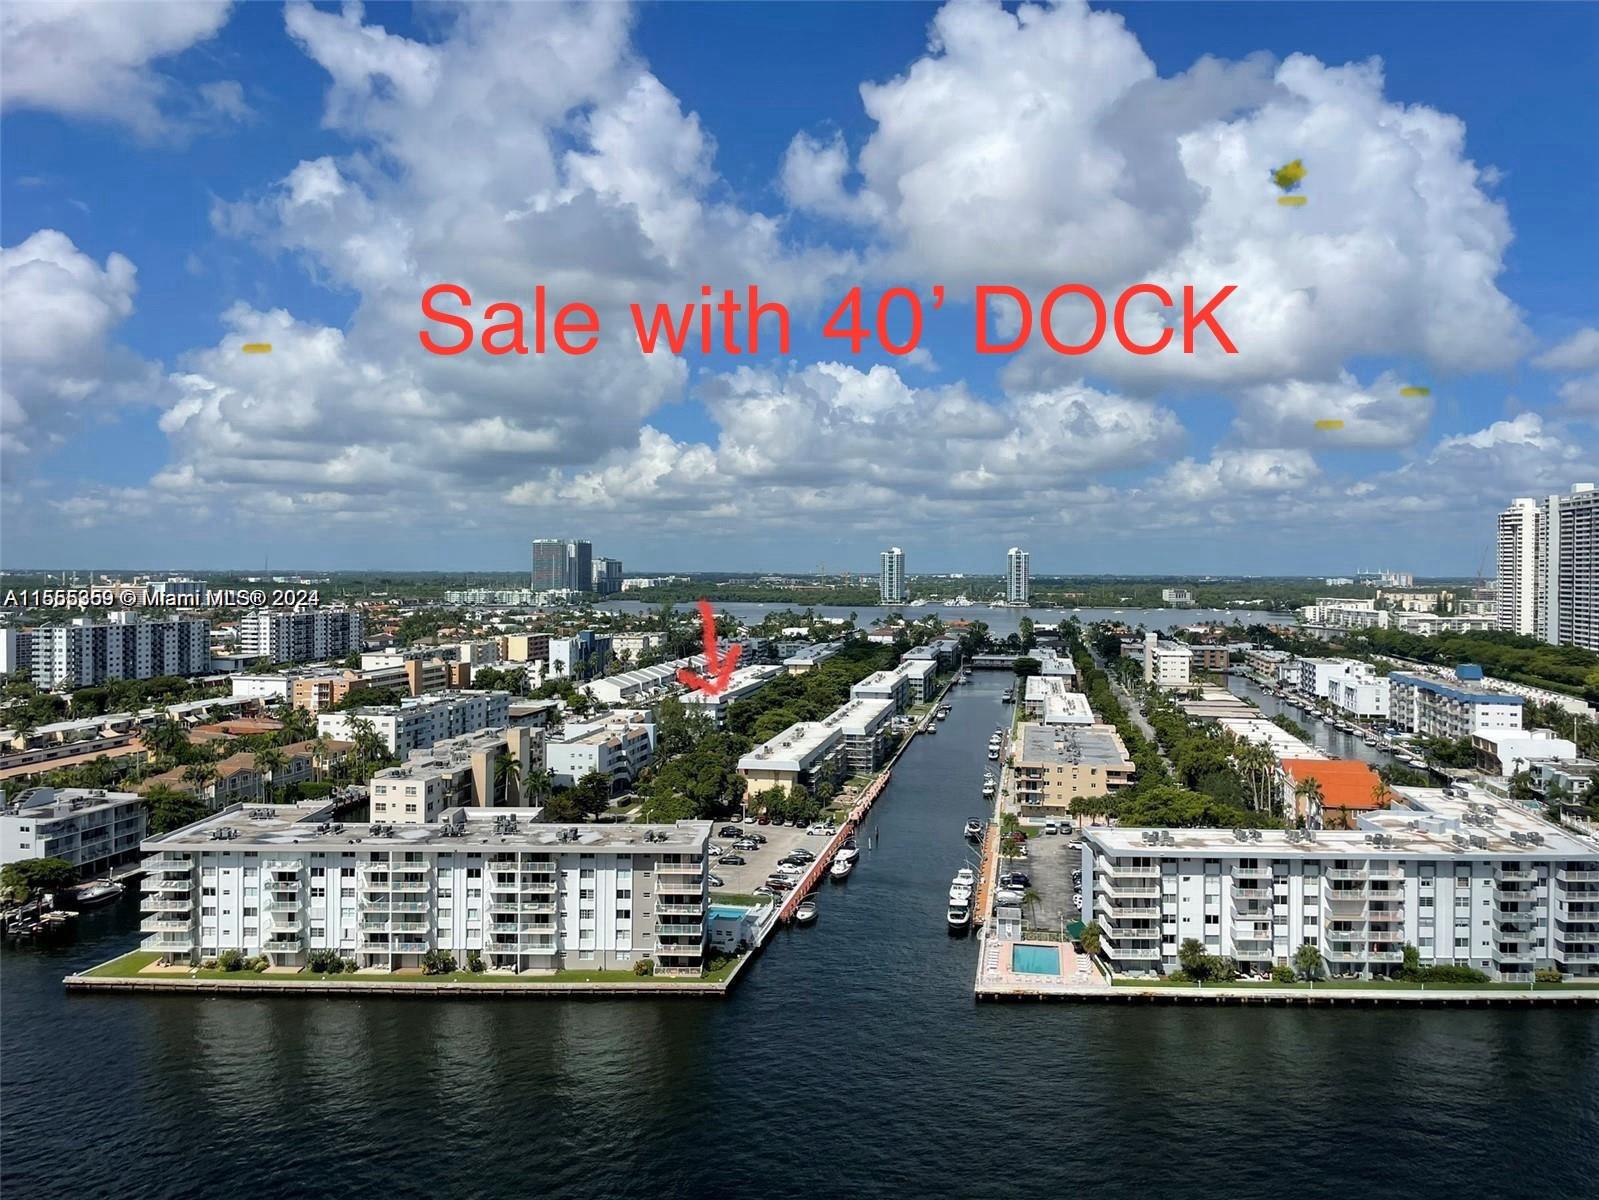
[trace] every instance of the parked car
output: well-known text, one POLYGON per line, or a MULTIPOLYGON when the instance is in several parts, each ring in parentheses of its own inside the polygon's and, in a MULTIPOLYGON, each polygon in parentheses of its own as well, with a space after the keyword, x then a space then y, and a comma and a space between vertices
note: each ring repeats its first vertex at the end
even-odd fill
POLYGON ((830 824, 818 822, 809 826, 806 831, 807 835, 831 836, 836 831, 836 827, 830 824))
POLYGON ((775 898, 778 894, 777 890, 763 883, 752 890, 752 895, 769 898, 775 898))
POLYGON ((765 835, 757 831, 746 831, 744 836, 748 839, 761 844, 765 844, 768 840, 765 835))
POLYGON ((1059 825, 1055 822, 1051 821, 1044 824, 1043 833, 1047 835, 1057 835, 1059 832, 1059 825))
POLYGON ((757 823, 757 818, 755 814, 749 813, 744 816, 742 823, 746 825, 752 825, 757 823))
POLYGON ((706 851, 707 855, 711 857, 715 857, 725 852, 725 848, 715 843, 708 843, 706 851))
POLYGON ((741 831, 739 827, 735 825, 724 825, 718 832, 718 836, 726 838, 736 838, 741 835, 741 831))
POLYGON ((807 870, 807 864, 791 862, 780 863, 777 869, 777 874, 784 877, 797 878, 804 875, 807 870))
POLYGON ((747 865, 747 859, 740 854, 734 853, 727 853, 722 855, 716 860, 718 865, 737 866, 747 865))
POLYGON ((733 843, 733 847, 735 851, 740 851, 753 852, 759 850, 760 844, 754 840, 749 838, 741 838, 733 843))
POLYGON ((795 866, 803 867, 807 864, 807 860, 792 854, 784 856, 778 860, 778 867, 795 866))
POLYGON ((757 819, 757 824, 762 825, 768 825, 772 824, 771 818, 764 814, 762 814, 757 819))
POLYGON ((725 882, 723 878, 713 873, 709 873, 707 877, 709 886, 715 888, 720 888, 725 886, 725 882))
POLYGON ((793 880, 780 875, 769 876, 765 883, 766 887, 776 892, 785 892, 793 889, 795 885, 793 880))
POLYGON ((1026 872, 1013 871, 1002 875, 999 881, 1001 886, 1025 889, 1030 886, 1030 877, 1026 872))
POLYGON ((810 862, 815 860, 817 856, 814 852, 804 847, 795 847, 789 853, 788 857, 795 858, 805 862, 810 862))

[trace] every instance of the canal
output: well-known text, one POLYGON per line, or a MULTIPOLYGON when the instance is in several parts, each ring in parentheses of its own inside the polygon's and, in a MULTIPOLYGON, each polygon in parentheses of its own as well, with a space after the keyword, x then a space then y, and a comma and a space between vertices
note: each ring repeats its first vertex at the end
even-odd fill
POLYGON ((863 862, 846 882, 823 886, 817 924, 779 933, 725 1001, 228 998, 64 994, 59 979, 137 942, 136 901, 86 917, 73 943, 0 952, 0 1191, 10 1200, 61 1196, 188 1197, 235 1191, 282 1197, 752 1197, 1229 1197, 1296 1188, 1313 1195, 1449 1197, 1482 1192, 1555 1198, 1592 1195, 1592 1151, 1599 1137, 1599 1023, 1590 1012, 1340 1010, 975 1004, 975 939, 949 936, 943 919, 949 878, 969 855, 961 825, 978 812, 987 734, 1010 714, 998 701, 1008 677, 984 674, 951 693, 954 711, 936 736, 913 741, 865 827, 863 862))
POLYGON ((1397 763, 1392 755, 1378 748, 1367 746, 1361 737, 1345 733, 1311 715, 1302 712, 1281 701, 1251 679, 1230 675, 1226 684, 1230 691, 1255 703, 1268 718, 1281 714, 1289 717, 1306 730, 1308 742, 1335 758, 1360 760, 1376 766, 1397 763))

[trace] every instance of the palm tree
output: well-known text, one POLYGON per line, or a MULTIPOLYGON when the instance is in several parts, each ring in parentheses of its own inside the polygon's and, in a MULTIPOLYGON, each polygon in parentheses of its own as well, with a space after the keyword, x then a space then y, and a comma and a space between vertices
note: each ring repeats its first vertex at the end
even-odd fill
POLYGON ((183 770, 183 779, 192 786, 197 796, 203 795, 207 785, 216 778, 217 773, 214 764, 206 762, 192 764, 183 770))
POLYGON ((520 796, 522 776, 522 769, 517 758, 503 750, 494 760, 494 791, 496 795, 496 803, 508 807, 515 806, 513 795, 520 796))
POLYGON ((309 739, 316 733, 316 725, 314 719, 307 710, 293 706, 283 717, 283 726, 281 733, 284 743, 291 743, 309 739))
POLYGON ((285 765, 286 759, 282 751, 275 747, 269 747, 256 752, 254 756, 256 769, 264 775, 265 798, 270 803, 273 797, 275 776, 285 765))
POLYGON ((317 778, 326 771, 327 761, 331 748, 330 739, 325 735, 318 733, 311 743, 313 778, 317 778))
POLYGON ((140 739, 144 744, 158 759, 169 760, 176 759, 183 748, 187 746, 188 740, 183 727, 169 717, 161 717, 144 729, 140 735, 140 739))
POLYGON ((1324 800, 1324 793, 1319 780, 1312 776, 1297 782, 1294 790, 1296 799, 1303 810, 1307 819, 1320 808, 1324 800))
POLYGON ((522 780, 524 795, 534 806, 539 806, 553 789, 554 783, 553 773, 546 769, 536 768, 527 771, 522 780))

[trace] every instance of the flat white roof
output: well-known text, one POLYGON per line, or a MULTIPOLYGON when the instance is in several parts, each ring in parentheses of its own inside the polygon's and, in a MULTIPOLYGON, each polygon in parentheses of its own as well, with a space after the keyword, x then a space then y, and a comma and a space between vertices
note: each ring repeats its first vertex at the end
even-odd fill
POLYGON ((738 770, 787 771, 800 771, 807 768, 843 738, 842 730, 837 724, 829 725, 822 722, 801 722, 789 727, 773 738, 757 746, 739 759, 738 770))
POLYGON ((1217 720, 1218 725, 1244 740, 1268 745, 1279 758, 1325 759, 1327 755, 1319 749, 1263 718, 1247 718, 1223 717, 1217 720))

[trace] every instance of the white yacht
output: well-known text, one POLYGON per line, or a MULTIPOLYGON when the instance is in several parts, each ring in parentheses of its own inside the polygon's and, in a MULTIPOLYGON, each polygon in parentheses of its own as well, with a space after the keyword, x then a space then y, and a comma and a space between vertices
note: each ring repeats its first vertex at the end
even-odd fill
POLYGON ((947 911, 947 925, 952 930, 961 930, 966 928, 970 925, 971 917, 971 910, 969 902, 958 905, 952 902, 947 911))
POLYGON ((952 881, 953 886, 965 887, 969 890, 975 887, 976 879, 974 871, 968 866, 964 866, 957 871, 952 881))
POLYGON ((835 858, 829 870, 830 876, 836 880, 842 880, 848 877, 855 867, 855 858, 851 856, 846 858, 835 858))
POLYGON ((967 821, 964 827, 964 836, 968 839, 975 840, 981 837, 983 830, 983 822, 975 818, 967 821))

